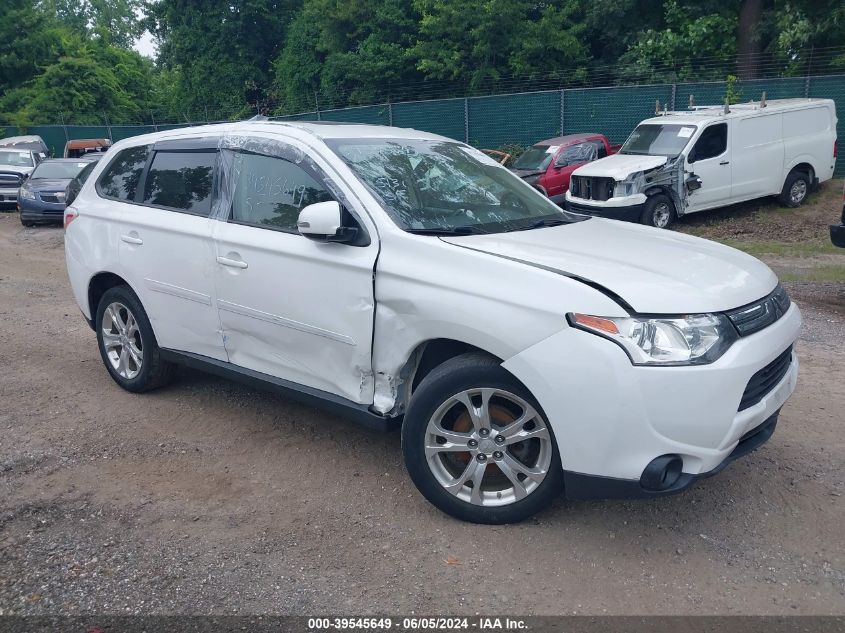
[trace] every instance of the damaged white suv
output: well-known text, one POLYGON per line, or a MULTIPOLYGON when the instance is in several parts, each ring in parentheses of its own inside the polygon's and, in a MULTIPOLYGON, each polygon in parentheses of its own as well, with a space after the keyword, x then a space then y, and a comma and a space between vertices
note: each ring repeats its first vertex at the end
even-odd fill
POLYGON ((414 130, 367 126, 257 121, 163 132, 115 143, 65 213, 67 264, 74 296, 95 332, 106 370, 121 387, 138 393, 165 384, 179 363, 281 390, 380 429, 401 423, 403 453, 411 477, 424 496, 447 513, 471 521, 493 523, 517 521, 541 509, 562 491, 570 498, 647 497, 678 492, 765 442, 773 433, 780 409, 795 387, 798 364, 793 348, 802 319, 768 267, 748 255, 701 239, 564 212, 496 162, 462 143, 414 130))

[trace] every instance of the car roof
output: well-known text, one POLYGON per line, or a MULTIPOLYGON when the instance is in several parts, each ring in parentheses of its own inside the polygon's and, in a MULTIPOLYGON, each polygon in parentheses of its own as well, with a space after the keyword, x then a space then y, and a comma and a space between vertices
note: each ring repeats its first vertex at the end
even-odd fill
POLYGON ((716 120, 743 118, 757 114, 767 114, 777 112, 791 111, 804 109, 809 106, 832 105, 833 101, 829 99, 807 98, 768 100, 763 108, 759 102, 750 102, 730 105, 728 114, 724 114, 724 105, 693 106, 693 109, 680 111, 669 111, 665 113, 642 121, 641 124, 695 124, 706 123, 716 120))
POLYGON ((413 129, 356 123, 255 120, 186 127, 131 137, 115 143, 112 148, 123 148, 152 143, 161 140, 222 136, 246 136, 283 135, 297 138, 310 137, 322 140, 349 138, 373 139, 382 138, 454 141, 442 136, 413 129))
POLYGON ((559 136, 536 142, 534 145, 566 145, 590 139, 601 138, 603 135, 599 133, 577 133, 567 135, 559 136))
POLYGON ((82 156, 74 158, 55 158, 47 159, 43 160, 40 164, 50 163, 65 162, 75 163, 76 162, 95 162, 101 158, 102 154, 96 155, 89 155, 87 154, 82 156))

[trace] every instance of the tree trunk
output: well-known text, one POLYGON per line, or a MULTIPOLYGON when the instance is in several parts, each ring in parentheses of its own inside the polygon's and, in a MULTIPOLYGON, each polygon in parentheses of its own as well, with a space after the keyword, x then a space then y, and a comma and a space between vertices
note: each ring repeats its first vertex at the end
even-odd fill
POLYGON ((758 78, 760 70, 760 61, 761 43, 756 30, 761 18, 763 0, 743 0, 739 16, 737 39, 737 69, 739 79, 753 79, 758 78))

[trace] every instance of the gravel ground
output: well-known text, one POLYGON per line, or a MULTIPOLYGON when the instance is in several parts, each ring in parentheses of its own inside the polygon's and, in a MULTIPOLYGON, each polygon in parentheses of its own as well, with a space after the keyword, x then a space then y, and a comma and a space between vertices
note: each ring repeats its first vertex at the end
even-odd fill
POLYGON ((57 228, 22 229, 15 214, 0 215, 0 490, 0 614, 150 613, 237 614, 413 613, 632 614, 845 614, 843 459, 845 289, 836 285, 802 284, 788 286, 806 316, 799 350, 802 366, 797 392, 784 408, 777 432, 768 445, 684 494, 647 502, 558 502, 536 518, 516 526, 486 527, 457 522, 438 512, 416 493, 401 464, 398 434, 381 435, 285 399, 185 369, 173 386, 141 397, 121 391, 110 379, 99 361, 94 339, 71 297, 64 268, 62 230, 57 228))

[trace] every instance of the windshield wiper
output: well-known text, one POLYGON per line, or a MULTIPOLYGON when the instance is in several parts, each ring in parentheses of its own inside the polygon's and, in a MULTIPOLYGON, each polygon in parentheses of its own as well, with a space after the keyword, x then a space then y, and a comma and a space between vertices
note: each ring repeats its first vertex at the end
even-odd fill
POLYGON ((487 234, 487 232, 475 226, 467 225, 460 226, 449 228, 442 227, 426 228, 411 228, 405 229, 408 233, 420 235, 460 235, 483 234, 487 234))
POLYGON ((539 228, 556 226, 570 223, 570 221, 562 218, 544 218, 529 224, 508 229, 506 232, 510 232, 535 229, 539 228))

